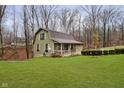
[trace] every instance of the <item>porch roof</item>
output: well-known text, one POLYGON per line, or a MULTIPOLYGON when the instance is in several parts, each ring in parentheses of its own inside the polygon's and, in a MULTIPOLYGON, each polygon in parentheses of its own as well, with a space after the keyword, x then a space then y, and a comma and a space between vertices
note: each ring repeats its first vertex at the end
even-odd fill
POLYGON ((59 43, 63 43, 74 44, 83 44, 83 43, 75 40, 63 39, 57 38, 53 38, 51 39, 59 43))

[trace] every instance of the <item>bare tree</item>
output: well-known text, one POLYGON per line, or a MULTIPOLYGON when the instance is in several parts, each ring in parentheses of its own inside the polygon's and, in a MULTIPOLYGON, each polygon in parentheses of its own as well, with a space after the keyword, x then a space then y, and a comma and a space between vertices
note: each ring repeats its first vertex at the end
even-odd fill
MULTIPOLYGON (((17 43, 18 39, 17 35, 18 29, 18 23, 16 21, 16 10, 14 5, 13 8, 13 23, 12 28, 13 26, 13 33, 12 31, 13 35, 13 39, 11 43, 12 44, 13 44, 15 48, 14 47, 16 55, 16 60, 17 58, 17 43)), ((10 35, 11 37, 11 34, 10 35)))
POLYGON ((123 14, 118 18, 118 22, 117 20, 118 24, 118 26, 121 33, 120 38, 122 39, 120 39, 123 45, 124 43, 124 19, 123 14))
MULTIPOLYGON (((106 47, 107 43, 106 39, 107 41, 106 37, 107 39, 106 33, 107 35, 106 29, 108 28, 108 35, 110 30, 109 26, 111 22, 112 24, 113 19, 120 14, 119 13, 117 10, 119 8, 115 8, 111 6, 110 6, 107 8, 103 9, 103 10, 100 15, 100 18, 103 25, 103 47, 106 47), (107 27, 107 26, 108 26, 109 27, 107 27)), ((108 37, 109 39, 109 34, 108 37)), ((109 43, 109 40, 108 41, 109 43)))
POLYGON ((14 42, 13 42, 15 46, 16 49, 17 43, 17 37, 18 27, 18 23, 16 21, 16 16, 15 5, 13 8, 13 26, 14 38, 14 42))
POLYGON ((124 20, 123 18, 120 26, 120 28, 122 33, 122 37, 121 35, 122 38, 121 37, 122 40, 123 42, 124 40, 124 20))
POLYGON ((34 5, 30 5, 32 6, 28 6, 26 9, 27 11, 27 15, 29 20, 29 24, 31 28, 32 36, 32 40, 34 37, 35 31, 34 33, 35 25, 35 14, 36 10, 35 12, 35 6, 34 5))
POLYGON ((58 19, 58 13, 57 12, 55 13, 54 14, 50 20, 49 28, 54 31, 57 31, 58 29, 59 24, 58 19))
POLYGON ((84 37, 83 41, 84 40, 85 47, 86 49, 89 48, 87 49, 91 48, 92 42, 92 33, 91 29, 92 31, 91 22, 89 18, 90 17, 85 17, 83 21, 83 31, 84 29, 83 34, 83 39, 84 37))
POLYGON ((3 42, 2 29, 2 21, 5 14, 6 6, 7 5, 0 5, 0 39, 1 51, 0 50, 1 54, 1 57, 4 53, 3 46, 3 42))
POLYGON ((40 28, 40 22, 39 18, 38 14, 39 16, 38 7, 35 6, 34 11, 34 16, 36 20, 37 27, 40 28))
POLYGON ((79 30, 78 28, 79 34, 79 40, 81 40, 81 15, 79 15, 79 21, 78 19, 79 23, 79 30))
POLYGON ((42 23, 43 21, 45 28, 49 28, 49 24, 51 16, 55 13, 55 11, 58 7, 59 6, 49 5, 42 5, 39 7, 40 11, 39 10, 41 17, 40 18, 42 23))
POLYGON ((75 11, 71 11, 70 9, 64 8, 65 9, 61 9, 61 11, 59 13, 58 17, 60 20, 61 29, 65 31, 66 33, 70 33, 69 32, 70 27, 72 27, 73 31, 75 29, 71 26, 74 25, 72 24, 74 21, 74 17, 75 17, 77 13, 76 9, 75 11))
POLYGON ((26 13, 27 9, 26 10, 27 6, 24 5, 23 8, 23 14, 24 20, 23 18, 24 25, 24 29, 25 37, 26 49, 27 59, 29 59, 29 48, 28 50, 29 46, 29 33, 28 22, 27 11, 26 13))
POLYGON ((82 10, 85 11, 88 15, 91 22, 93 35, 92 38, 93 36, 93 44, 96 49, 97 47, 99 42, 99 38, 97 28, 96 30, 96 25, 98 21, 98 18, 100 17, 98 17, 100 13, 102 6, 99 6, 94 5, 90 6, 81 6, 82 10))

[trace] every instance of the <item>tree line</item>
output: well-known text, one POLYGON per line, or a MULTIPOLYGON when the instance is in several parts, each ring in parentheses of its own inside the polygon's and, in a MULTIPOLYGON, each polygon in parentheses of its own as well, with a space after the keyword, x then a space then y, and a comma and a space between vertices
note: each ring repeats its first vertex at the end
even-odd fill
POLYGON ((104 47, 115 46, 124 44, 124 12, 122 9, 123 6, 112 6, 92 5, 85 5, 87 6, 82 5, 72 9, 63 6, 49 5, 42 5, 38 6, 32 5, 27 5, 21 6, 20 10, 20 16, 18 16, 20 20, 17 19, 17 6, 12 6, 0 5, 0 37, 1 53, 3 56, 4 52, 4 46, 13 42, 16 48, 18 33, 20 31, 25 35, 20 38, 24 38, 27 54, 27 58, 29 58, 29 47, 31 43, 32 45, 32 41, 34 38, 35 33, 39 28, 52 29, 50 30, 60 31, 74 36, 75 39, 83 42, 84 44, 84 49, 90 49, 104 47), (9 20, 10 14, 12 19, 12 27, 10 32, 5 25, 4 26, 5 21, 9 20), (10 13, 10 9, 11 10, 11 14, 10 13))

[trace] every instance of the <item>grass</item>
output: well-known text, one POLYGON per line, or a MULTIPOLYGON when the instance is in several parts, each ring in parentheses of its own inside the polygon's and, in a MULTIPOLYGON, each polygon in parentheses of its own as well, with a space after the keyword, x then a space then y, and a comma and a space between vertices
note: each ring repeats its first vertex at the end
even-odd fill
POLYGON ((54 88, 70 88, 68 87, 75 88, 73 87, 80 88, 95 87, 97 88, 102 87, 100 88, 107 87, 124 87, 124 55, 113 55, 109 56, 100 56, 96 57, 86 56, 68 57, 60 58, 51 58, 47 57, 35 58, 31 60, 23 62, 9 62, 0 61, 0 87, 30 87, 54 88))

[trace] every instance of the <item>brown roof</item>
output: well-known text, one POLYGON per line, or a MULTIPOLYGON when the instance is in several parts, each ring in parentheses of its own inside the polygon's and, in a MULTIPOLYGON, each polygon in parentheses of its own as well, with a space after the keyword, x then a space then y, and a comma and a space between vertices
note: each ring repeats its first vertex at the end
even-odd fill
POLYGON ((76 40, 75 40, 73 36, 65 33, 55 31, 43 29, 41 28, 36 32, 35 36, 36 38, 36 36, 41 30, 45 30, 49 32, 52 40, 53 40, 59 43, 66 43, 79 44, 83 44, 83 43, 76 40))

